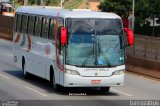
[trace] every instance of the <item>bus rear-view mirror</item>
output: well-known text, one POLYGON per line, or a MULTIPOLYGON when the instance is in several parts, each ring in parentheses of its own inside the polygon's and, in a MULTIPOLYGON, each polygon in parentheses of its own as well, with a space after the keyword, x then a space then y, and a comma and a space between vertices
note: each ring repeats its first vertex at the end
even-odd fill
POLYGON ((67 41, 67 29, 65 27, 61 27, 61 42, 62 46, 66 46, 65 45, 67 41))
POLYGON ((128 46, 132 46, 134 43, 134 35, 132 30, 128 28, 124 28, 124 32, 125 32, 127 36, 128 46))

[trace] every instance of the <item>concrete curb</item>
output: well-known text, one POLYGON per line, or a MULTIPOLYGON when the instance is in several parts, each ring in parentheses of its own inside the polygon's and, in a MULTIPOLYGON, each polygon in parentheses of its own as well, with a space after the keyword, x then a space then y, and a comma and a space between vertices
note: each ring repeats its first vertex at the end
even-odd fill
POLYGON ((12 35, 10 35, 3 33, 0 32, 0 38, 5 39, 10 41, 14 40, 13 39, 12 35))
POLYGON ((126 67, 127 70, 133 72, 149 76, 156 78, 159 78, 160 80, 160 62, 150 60, 134 56, 129 56, 128 54, 126 64, 127 64, 126 67))

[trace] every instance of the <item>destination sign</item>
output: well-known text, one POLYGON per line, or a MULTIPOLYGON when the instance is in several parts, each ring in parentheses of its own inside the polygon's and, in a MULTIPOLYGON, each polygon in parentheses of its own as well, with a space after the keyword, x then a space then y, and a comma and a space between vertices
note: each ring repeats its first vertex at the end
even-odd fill
POLYGON ((105 68, 88 68, 84 69, 84 71, 109 71, 109 69, 105 68))

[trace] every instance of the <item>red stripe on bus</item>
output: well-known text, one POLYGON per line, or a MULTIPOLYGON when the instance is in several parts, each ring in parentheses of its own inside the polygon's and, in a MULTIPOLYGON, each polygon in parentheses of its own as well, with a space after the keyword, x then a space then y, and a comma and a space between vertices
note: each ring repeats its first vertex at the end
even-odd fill
POLYGON ((60 71, 64 72, 64 69, 61 65, 57 64, 57 66, 60 70, 60 71))
POLYGON ((28 42, 28 50, 32 49, 31 48, 31 39, 29 35, 27 36, 28 42))
POLYGON ((15 43, 19 42, 20 38, 20 34, 18 32, 16 39, 15 38, 15 43))

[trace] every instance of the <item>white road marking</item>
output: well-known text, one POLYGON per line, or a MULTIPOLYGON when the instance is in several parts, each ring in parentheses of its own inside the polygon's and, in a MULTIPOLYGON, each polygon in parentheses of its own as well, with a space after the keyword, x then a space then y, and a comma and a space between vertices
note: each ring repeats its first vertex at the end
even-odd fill
POLYGON ((13 57, 13 54, 7 54, 8 56, 13 57))
POLYGON ((156 83, 160 83, 159 81, 154 80, 147 78, 146 78, 142 76, 143 79, 147 79, 148 80, 156 83))
POLYGON ((141 78, 143 77, 140 75, 134 75, 129 73, 125 73, 128 74, 130 76, 141 78))
POLYGON ((132 95, 118 90, 112 89, 111 88, 112 91, 123 94, 123 95, 132 96, 134 95, 132 95))
POLYGON ((160 82, 149 78, 145 78, 144 76, 140 75, 135 75, 128 73, 127 72, 128 75, 136 77, 143 79, 147 79, 146 80, 158 83, 160 83, 160 82))
POLYGON ((47 95, 42 93, 30 87, 26 86, 25 88, 26 88, 34 92, 43 96, 49 96, 47 95))
POLYGON ((0 73, 0 77, 2 77, 8 80, 10 79, 10 78, 0 73))

